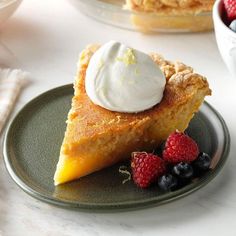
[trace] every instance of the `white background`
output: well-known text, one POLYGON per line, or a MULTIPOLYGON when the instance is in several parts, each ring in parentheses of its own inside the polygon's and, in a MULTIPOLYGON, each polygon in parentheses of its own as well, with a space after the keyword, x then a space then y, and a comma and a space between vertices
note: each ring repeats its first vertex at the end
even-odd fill
POLYGON ((25 0, 16 13, 5 25, 0 34, 0 63, 13 68, 20 68, 31 73, 30 84, 23 92, 13 113, 15 113, 27 102, 35 96, 53 87, 73 82, 76 69, 76 64, 79 52, 89 43, 103 43, 113 39, 123 42, 146 52, 155 51, 172 60, 180 60, 192 66, 200 73, 206 76, 213 91, 213 96, 205 99, 220 112, 227 123, 232 138, 231 154, 228 162, 221 173, 207 186, 193 194, 180 200, 161 206, 138 211, 112 214, 84 213, 62 209, 38 201, 29 196, 16 186, 7 173, 0 153, 0 235, 12 236, 45 235, 51 236, 86 235, 160 235, 168 236, 173 235, 216 235, 236 236, 236 230, 235 218, 236 212, 236 116, 236 79, 231 78, 224 65, 218 51, 213 33, 144 35, 115 28, 101 24, 87 18, 76 11, 67 1, 51 0, 43 1, 25 0))

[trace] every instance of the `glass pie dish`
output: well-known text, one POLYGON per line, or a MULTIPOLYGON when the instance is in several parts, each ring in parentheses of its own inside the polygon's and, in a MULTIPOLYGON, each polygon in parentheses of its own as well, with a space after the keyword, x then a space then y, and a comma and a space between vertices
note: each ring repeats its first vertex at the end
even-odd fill
POLYGON ((105 23, 122 28, 138 31, 145 33, 162 32, 192 32, 207 31, 213 28, 212 14, 212 10, 198 10, 194 11, 182 10, 178 11, 178 10, 171 11, 161 10, 153 12, 151 11, 141 11, 129 9, 125 7, 125 0, 70 0, 71 3, 79 10, 86 15, 99 21, 105 23))

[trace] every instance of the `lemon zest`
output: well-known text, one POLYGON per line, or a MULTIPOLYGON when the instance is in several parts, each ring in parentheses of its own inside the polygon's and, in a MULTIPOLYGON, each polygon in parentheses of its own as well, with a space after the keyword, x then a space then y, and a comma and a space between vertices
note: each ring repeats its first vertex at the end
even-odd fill
POLYGON ((119 169, 119 173, 124 174, 128 175, 127 176, 127 178, 122 181, 122 184, 124 184, 129 181, 131 180, 131 173, 127 170, 127 166, 120 166, 119 169))
POLYGON ((116 60, 122 62, 127 66, 129 65, 136 64, 137 62, 136 57, 134 53, 134 50, 130 48, 128 48, 124 54, 123 57, 117 57, 116 60))

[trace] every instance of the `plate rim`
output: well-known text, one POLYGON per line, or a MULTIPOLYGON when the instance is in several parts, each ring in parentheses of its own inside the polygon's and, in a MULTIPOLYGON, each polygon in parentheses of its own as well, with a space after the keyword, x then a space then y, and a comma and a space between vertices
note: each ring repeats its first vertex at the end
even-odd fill
POLYGON ((214 169, 210 171, 207 176, 200 181, 201 182, 192 183, 176 191, 166 194, 159 196, 159 198, 154 197, 142 200, 138 200, 134 202, 132 200, 115 203, 83 203, 72 201, 68 201, 57 199, 51 196, 47 196, 44 194, 35 190, 31 187, 26 184, 23 179, 15 173, 14 168, 11 159, 8 155, 8 144, 10 136, 9 135, 15 122, 17 122, 18 118, 24 111, 26 109, 31 106, 32 103, 39 100, 44 96, 59 90, 67 90, 72 89, 73 84, 72 83, 60 86, 48 90, 40 94, 32 99, 23 106, 17 113, 13 118, 9 124, 6 130, 3 141, 3 157, 6 169, 11 177, 18 186, 25 192, 31 196, 37 199, 50 204, 64 208, 75 209, 86 211, 101 211, 105 212, 131 210, 135 210, 146 207, 157 206, 171 202, 184 197, 194 192, 203 187, 214 179, 221 170, 225 164, 228 158, 230 150, 230 143, 231 145, 230 134, 227 125, 223 118, 217 110, 211 106, 208 102, 204 101, 204 105, 206 105, 215 115, 221 124, 224 135, 224 141, 222 153, 221 157, 214 169))

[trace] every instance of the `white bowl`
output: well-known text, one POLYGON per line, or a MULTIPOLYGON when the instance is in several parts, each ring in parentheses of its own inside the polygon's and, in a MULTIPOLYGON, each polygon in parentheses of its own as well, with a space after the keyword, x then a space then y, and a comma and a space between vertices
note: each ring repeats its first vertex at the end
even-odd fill
POLYGON ((0 25, 6 21, 15 11, 18 7, 22 1, 23 0, 6 0, 2 1, 0 0, 0 25))
POLYGON ((217 0, 214 5, 213 10, 213 16, 215 31, 216 38, 219 50, 224 61, 227 66, 233 77, 234 78, 236 79, 236 33, 233 31, 223 22, 222 17, 224 8, 223 7, 223 1, 221 0, 217 0))

